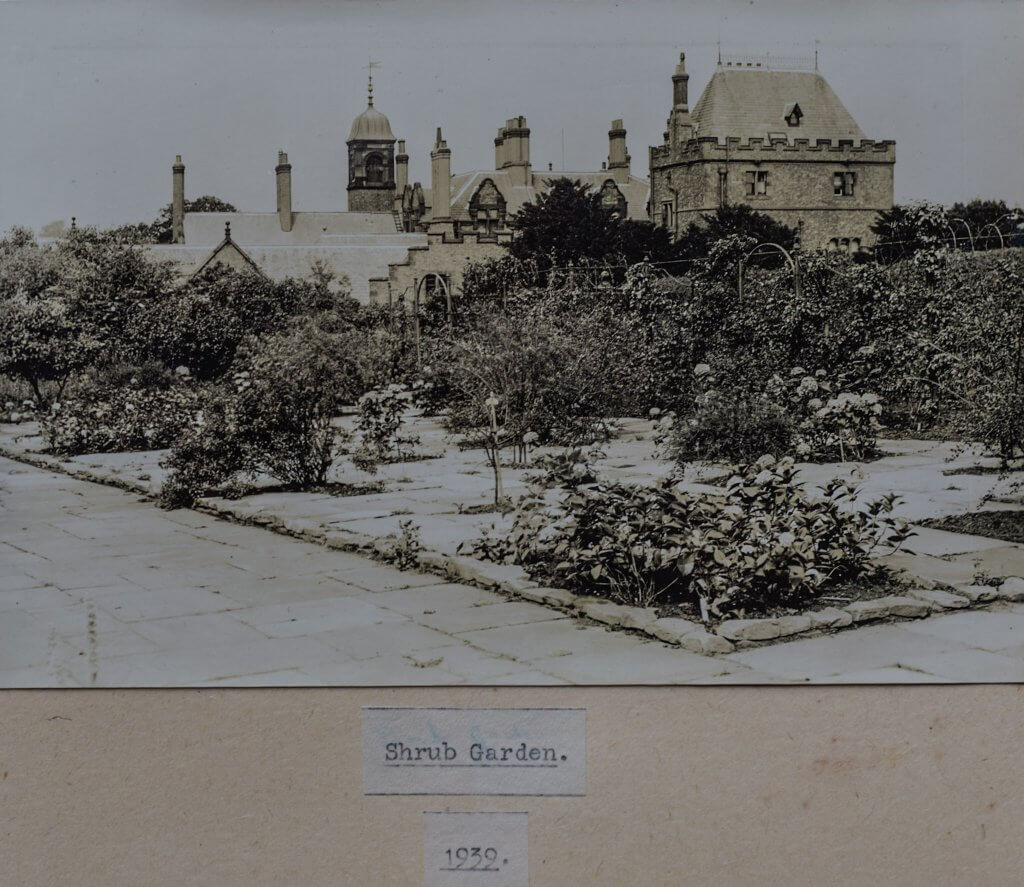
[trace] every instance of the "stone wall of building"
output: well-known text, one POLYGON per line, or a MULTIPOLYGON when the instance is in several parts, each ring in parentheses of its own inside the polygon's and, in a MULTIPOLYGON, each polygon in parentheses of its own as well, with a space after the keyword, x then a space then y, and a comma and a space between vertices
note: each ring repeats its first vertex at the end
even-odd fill
MULTIPOLYGON (((408 307, 412 305, 417 283, 433 274, 442 275, 454 294, 461 292, 464 270, 467 264, 503 256, 508 252, 502 244, 509 241, 509 236, 500 234, 498 238, 480 238, 475 235, 467 235, 457 238, 438 233, 429 233, 427 246, 410 248, 407 261, 390 264, 388 278, 374 278, 369 281, 370 304, 396 304, 403 300, 408 307)), ((435 286, 430 280, 421 292, 421 298, 427 298, 426 293, 435 286)))
POLYGON ((830 142, 823 140, 814 145, 799 139, 792 143, 765 144, 757 138, 741 144, 739 140, 698 139, 677 147, 664 146, 651 149, 651 216, 656 224, 667 224, 676 235, 683 233, 691 221, 698 221, 702 213, 714 212, 723 201, 733 204, 744 203, 793 227, 801 219, 804 223, 804 246, 811 249, 828 248, 831 241, 858 241, 860 246, 870 246, 874 240, 870 227, 878 212, 892 207, 895 150, 892 142, 830 142), (835 195, 835 174, 852 175, 852 195, 835 195), (754 196, 748 192, 751 173, 754 177, 754 196), (763 189, 757 178, 767 175, 763 189), (671 204, 673 211, 667 214, 665 204, 671 204))

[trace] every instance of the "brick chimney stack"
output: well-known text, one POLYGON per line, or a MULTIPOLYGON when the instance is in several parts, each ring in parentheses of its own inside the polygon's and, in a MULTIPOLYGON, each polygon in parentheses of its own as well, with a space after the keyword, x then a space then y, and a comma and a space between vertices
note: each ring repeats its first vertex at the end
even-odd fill
POLYGON ((504 127, 500 127, 497 132, 497 136, 494 140, 495 152, 495 170, 500 170, 504 168, 506 151, 504 139, 505 131, 504 127))
POLYGON ((525 117, 521 116, 508 119, 502 133, 504 145, 502 167, 510 170, 514 183, 520 185, 527 185, 531 183, 530 138, 530 131, 525 117))
POLYGON ((673 107, 688 110, 688 82, 689 76, 686 72, 685 67, 685 53, 680 53, 680 59, 672 78, 673 84, 673 107))
POLYGON ((672 143, 677 144, 686 143, 692 136, 693 128, 689 113, 688 102, 688 83, 689 77, 685 69, 685 53, 681 52, 679 61, 672 78, 673 86, 673 108, 670 119, 669 126, 672 143))
POLYGON ((396 193, 399 198, 408 184, 408 168, 409 158, 406 152, 406 142, 400 139, 397 144, 397 153, 395 158, 396 168, 396 193))
POLYGON ((630 174, 630 164, 631 158, 627 152, 626 141, 626 132, 621 118, 612 121, 609 133, 609 153, 607 167, 613 174, 614 180, 619 184, 628 182, 630 174))
POLYGON ((291 166, 286 152, 279 150, 278 163, 275 169, 276 175, 277 209, 282 232, 291 232, 293 223, 291 177, 291 166))
POLYGON ((177 155, 172 168, 172 204, 171 211, 172 243, 179 244, 184 243, 184 179, 185 169, 181 155, 177 155))
POLYGON ((437 127, 435 145, 431 155, 432 181, 431 179, 432 197, 431 224, 441 222, 451 224, 451 152, 442 136, 441 128, 437 127))

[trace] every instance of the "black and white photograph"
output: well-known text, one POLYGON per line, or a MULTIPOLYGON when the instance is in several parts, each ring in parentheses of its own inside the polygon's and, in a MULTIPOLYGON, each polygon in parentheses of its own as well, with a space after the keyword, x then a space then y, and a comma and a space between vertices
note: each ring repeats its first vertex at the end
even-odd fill
POLYGON ((932 2, 439 2, 12 2, 0 11, 0 688, 1010 683, 1024 680, 1024 126, 1020 3, 932 2))

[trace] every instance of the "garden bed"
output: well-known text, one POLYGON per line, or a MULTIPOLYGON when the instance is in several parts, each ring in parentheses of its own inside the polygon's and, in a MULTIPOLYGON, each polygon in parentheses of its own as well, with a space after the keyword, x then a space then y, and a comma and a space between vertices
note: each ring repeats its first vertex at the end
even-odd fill
MULTIPOLYGON (((904 594, 913 587, 914 583, 897 575, 873 579, 866 579, 860 582, 849 582, 832 588, 829 593, 821 596, 814 603, 813 607, 843 607, 854 602, 875 600, 889 596, 904 594)), ((660 605, 656 607, 659 616, 682 618, 694 621, 700 621, 699 606, 689 601, 660 605)), ((807 612, 808 608, 798 609, 779 607, 769 607, 756 618, 773 619, 796 615, 807 612)))
POLYGON ((1024 545, 1024 510, 990 510, 961 514, 921 521, 922 526, 958 533, 1003 540, 1024 545))

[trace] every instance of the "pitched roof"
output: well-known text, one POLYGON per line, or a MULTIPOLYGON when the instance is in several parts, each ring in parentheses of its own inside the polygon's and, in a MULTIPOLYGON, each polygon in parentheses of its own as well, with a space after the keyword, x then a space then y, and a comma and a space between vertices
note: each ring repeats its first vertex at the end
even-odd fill
POLYGON ((864 135, 857 123, 822 76, 814 72, 718 69, 712 77, 690 115, 696 127, 696 137, 713 137, 723 140, 728 137, 769 139, 769 133, 784 136, 791 140, 798 137, 810 139, 812 145, 816 139, 863 139, 864 135), (795 106, 799 106, 801 114, 798 126, 789 126, 785 118, 795 106))
POLYGON ((312 273, 314 264, 322 263, 339 277, 348 277, 353 296, 365 303, 369 297, 369 278, 388 276, 388 264, 407 261, 409 248, 427 246, 426 234, 398 233, 392 213, 294 213, 292 231, 281 231, 278 213, 225 212, 221 213, 187 213, 185 217, 185 244, 152 246, 149 250, 155 258, 175 260, 181 276, 188 277, 216 258, 215 254, 224 244, 224 224, 231 223, 231 246, 271 279, 306 278, 312 273))
POLYGON ((389 212, 294 212, 292 219, 292 231, 282 231, 277 212, 204 212, 185 214, 184 221, 185 244, 215 246, 223 237, 225 223, 230 221, 233 240, 245 245, 252 244, 308 245, 325 242, 334 237, 360 235, 395 235, 397 231, 393 214, 389 212))
MULTIPOLYGON (((457 221, 470 221, 469 205, 478 188, 489 178, 505 199, 507 216, 515 215, 524 204, 533 203, 537 195, 548 190, 552 181, 564 177, 589 185, 594 192, 599 192, 606 181, 615 181, 611 171, 582 172, 560 171, 532 172, 530 184, 524 185, 516 184, 508 170, 479 170, 454 175, 451 180, 451 217, 457 221)), ((649 194, 649 186, 646 180, 631 176, 627 183, 615 183, 627 201, 628 218, 636 220, 647 220, 647 202, 649 194)), ((427 207, 432 207, 431 188, 423 188, 424 197, 427 207)))

